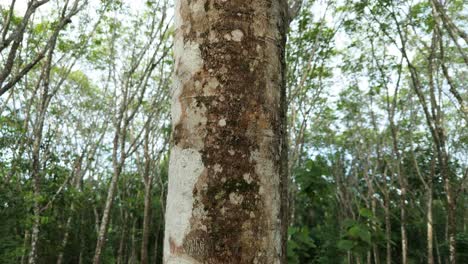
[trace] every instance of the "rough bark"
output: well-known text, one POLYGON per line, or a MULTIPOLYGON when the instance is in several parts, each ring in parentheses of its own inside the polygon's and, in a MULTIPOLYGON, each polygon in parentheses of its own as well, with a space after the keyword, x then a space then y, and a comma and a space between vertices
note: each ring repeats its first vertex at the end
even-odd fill
POLYGON ((172 114, 173 120, 173 147, 171 151, 164 249, 164 263, 283 263, 285 259, 283 237, 285 225, 281 205, 285 171, 281 159, 284 154, 284 115, 283 94, 285 28, 287 24, 285 1, 249 0, 177 0, 176 4, 175 71, 172 114))

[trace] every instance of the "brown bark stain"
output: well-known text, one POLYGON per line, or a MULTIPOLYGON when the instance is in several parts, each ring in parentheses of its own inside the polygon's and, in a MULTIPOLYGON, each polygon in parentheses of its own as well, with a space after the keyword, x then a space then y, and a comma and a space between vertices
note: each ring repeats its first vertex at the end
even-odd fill
MULTIPOLYGON (((175 125, 173 134, 174 144, 184 148, 193 147, 195 137, 202 135, 203 146, 200 151, 205 168, 203 175, 199 178, 193 190, 194 201, 191 221, 191 230, 186 236, 182 245, 177 245, 169 237, 171 254, 186 254, 202 263, 273 263, 272 260, 278 259, 275 252, 262 252, 257 249, 268 248, 265 244, 275 240, 269 237, 276 223, 272 223, 269 210, 271 205, 265 199, 264 193, 274 193, 278 190, 260 190, 265 187, 256 171, 256 161, 252 157, 252 152, 261 152, 261 157, 273 161, 279 161, 281 155, 282 119, 280 111, 280 89, 271 88, 282 86, 280 67, 283 67, 278 56, 278 65, 268 65, 266 58, 283 47, 273 46, 270 42, 281 45, 282 40, 270 39, 263 34, 268 31, 270 18, 264 16, 271 13, 271 0, 205 0, 202 11, 193 12, 191 5, 198 4, 204 0, 184 0, 181 4, 181 13, 184 23, 181 28, 185 42, 192 41, 199 44, 204 65, 202 70, 185 83, 179 98, 182 106, 182 115, 179 123, 175 125), (187 126, 188 112, 196 111, 203 108, 206 119, 206 124, 199 123, 195 129, 187 126), (271 147, 267 150, 258 144, 265 144, 271 147), (207 87, 214 83, 217 87, 207 87)), ((276 175, 280 173, 280 162, 273 162, 276 175)))

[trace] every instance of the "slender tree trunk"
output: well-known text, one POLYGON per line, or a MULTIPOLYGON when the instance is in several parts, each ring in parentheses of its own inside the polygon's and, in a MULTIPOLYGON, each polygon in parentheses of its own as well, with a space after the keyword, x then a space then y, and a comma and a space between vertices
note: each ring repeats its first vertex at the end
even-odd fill
POLYGON ((43 132, 46 110, 49 102, 48 95, 48 83, 46 88, 43 92, 40 104, 41 104, 40 109, 36 122, 33 134, 34 138, 32 156, 33 161, 32 164, 32 172, 31 176, 33 183, 33 193, 34 197, 33 206, 33 215, 34 213, 33 222, 31 236, 31 247, 28 260, 28 264, 35 264, 36 262, 37 249, 39 237, 40 228, 41 208, 40 200, 41 192, 41 172, 40 147, 42 142, 43 132))
MULTIPOLYGON (((63 239, 61 243, 61 247, 57 260, 57 264, 61 264, 63 263, 64 251, 68 241, 69 235, 69 231, 71 224, 72 218, 73 217, 69 216, 66 223, 65 227, 65 231, 63 239)), ((73 206, 72 207, 73 209, 73 206)))
POLYGON ((133 264, 137 263, 137 251, 136 238, 135 240, 136 234, 135 236, 136 230, 136 224, 137 220, 135 219, 133 222, 132 226, 131 239, 131 254, 128 262, 129 264, 133 264))
MULTIPOLYGON (((376 264, 380 264, 380 259, 379 248, 377 244, 375 244, 373 245, 373 249, 374 263, 376 264)), ((376 216, 376 201, 374 197, 372 197, 372 201, 371 203, 373 215, 376 216)))
POLYGON ((427 197, 428 195, 427 202, 427 252, 428 264, 434 264, 433 249, 433 215, 432 211, 433 205, 432 207, 433 200, 432 187, 432 183, 431 185, 430 183, 431 187, 427 192, 427 197))
POLYGON ((445 139, 443 133, 441 133, 440 138, 442 138, 442 145, 439 151, 439 159, 442 164, 442 168, 441 168, 444 180, 444 188, 446 193, 447 205, 447 228, 449 248, 449 264, 456 264, 456 232, 456 198, 453 191, 453 187, 451 185, 451 180, 449 175, 448 162, 448 156, 445 150, 445 139))
POLYGON ((455 206, 454 202, 449 198, 448 211, 448 223, 449 243, 449 258, 450 264, 456 264, 456 223, 455 206))
MULTIPOLYGON (((445 224, 445 232, 444 237, 447 244, 449 241, 449 217, 447 212, 447 214, 445 224)), ((445 254, 444 254, 445 256, 444 261, 446 264, 450 263, 449 260, 449 256, 445 254)))
POLYGON ((28 243, 30 235, 30 231, 28 230, 25 231, 23 246, 23 254, 22 254, 20 263, 23 264, 26 262, 27 256, 27 251, 26 247, 28 243))
POLYGON ((402 172, 402 160, 398 143, 398 136, 399 132, 394 120, 395 114, 397 110, 397 106, 398 86, 394 93, 394 98, 391 104, 388 102, 387 110, 388 112, 388 119, 390 124, 391 136, 392 138, 393 156, 396 160, 395 161, 395 165, 399 184, 400 190, 400 221, 401 243, 401 248, 402 264, 408 264, 408 242, 406 226, 406 205, 407 185, 408 187, 406 175, 402 172))
POLYGON ((164 248, 164 264, 195 263, 284 263, 284 218, 281 205, 284 194, 281 190, 287 168, 282 169, 283 163, 281 159, 285 133, 283 124, 284 54, 287 1, 251 0, 218 1, 198 0, 193 1, 177 0, 176 5, 175 57, 176 61, 172 112, 174 145, 171 151, 164 248))
POLYGON ((142 236, 141 255, 141 264, 147 264, 149 261, 148 249, 149 241, 149 236, 150 226, 151 216, 152 194, 152 183, 145 185, 144 209, 143 222, 143 232, 142 236))
POLYGON ((33 154, 32 174, 33 188, 34 201, 33 202, 33 215, 34 213, 33 222, 31 236, 31 246, 28 261, 29 264, 36 264, 37 246, 39 238, 40 224, 40 219, 41 207, 39 199, 41 192, 40 188, 41 182, 40 177, 40 145, 42 141, 43 124, 44 120, 43 114, 40 114, 39 119, 36 124, 36 128, 34 133, 33 154))
MULTIPOLYGON (((57 264, 63 264, 64 252, 68 242, 73 215, 74 209, 75 209, 75 205, 74 201, 72 201, 70 207, 70 214, 67 219, 64 230, 64 235, 62 240, 60 249, 57 260, 57 264)), ((76 190, 81 190, 81 183, 82 177, 83 175, 81 170, 82 162, 83 156, 84 158, 84 152, 76 162, 74 167, 73 187, 76 190)))
POLYGON ((165 185, 163 181, 162 177, 158 177, 158 185, 160 189, 160 195, 159 199, 161 206, 160 217, 156 227, 155 237, 154 244, 154 259, 153 264, 162 263, 161 259, 162 261, 163 250, 159 251, 160 245, 160 241, 163 240, 164 236, 164 221, 161 220, 164 219, 165 213, 165 207, 166 201, 165 197, 166 197, 165 193, 166 193, 165 185))
POLYGON ((93 264, 100 264, 102 252, 104 248, 107 235, 108 226, 110 219, 110 215, 113 204, 115 194, 116 194, 119 178, 123 168, 125 160, 125 142, 126 132, 127 126, 125 125, 121 129, 121 124, 123 117, 124 107, 122 106, 119 118, 119 124, 117 125, 113 143, 113 174, 108 191, 105 205, 100 224, 99 229, 95 252, 93 260, 93 264), (120 158, 118 158, 118 150, 120 147, 120 158))
POLYGON ((104 210, 100 224, 99 229, 98 237, 96 246, 95 253, 93 260, 93 264, 99 264, 102 253, 102 251, 104 248, 107 235, 107 231, 110 218, 110 212, 112 207, 113 201, 117 187, 119 177, 120 173, 120 168, 117 168, 115 171, 110 184, 104 210))
POLYGON ((388 193, 386 193, 385 196, 384 215, 385 213, 385 224, 386 244, 386 263, 388 264, 392 264, 392 254, 391 233, 391 224, 390 203, 390 198, 388 197, 388 193))
MULTIPOLYGON (((83 264, 84 260, 84 254, 86 239, 85 241, 85 236, 84 232, 80 232, 79 236, 80 238, 80 248, 79 259, 78 264, 83 264)), ((83 218, 84 217, 80 216, 80 226, 83 226, 83 218)))
POLYGON ((124 260, 125 242, 127 238, 126 236, 127 230, 127 214, 125 211, 124 214, 122 227, 123 231, 122 229, 119 245, 119 246, 117 254, 117 264, 121 264, 125 262, 124 260))
POLYGON ((93 206, 93 211, 95 218, 95 230, 96 234, 99 234, 100 226, 100 219, 99 214, 97 210, 96 206, 93 206))
POLYGON ((155 264, 157 264, 159 259, 158 257, 160 236, 161 232, 161 222, 158 222, 157 226, 156 224, 156 229, 154 242, 153 259, 152 263, 155 264))
POLYGON ((408 257, 407 251, 408 253, 408 241, 406 227, 406 188, 402 191, 400 199, 400 214, 401 212, 400 218, 401 224, 400 222, 401 234, 401 241, 402 253, 401 251, 402 257, 402 264, 407 264, 408 262, 407 255, 408 257))
POLYGON ((442 264, 442 261, 440 253, 438 240, 437 235, 437 233, 434 233, 434 237, 436 252, 437 256, 438 264, 442 264))
POLYGON ((150 172, 151 159, 149 151, 149 137, 150 131, 149 127, 145 130, 144 147, 144 168, 143 177, 145 189, 144 203, 143 226, 143 230, 141 248, 141 264, 148 264, 149 260, 148 250, 151 213, 152 198, 153 176, 150 172))

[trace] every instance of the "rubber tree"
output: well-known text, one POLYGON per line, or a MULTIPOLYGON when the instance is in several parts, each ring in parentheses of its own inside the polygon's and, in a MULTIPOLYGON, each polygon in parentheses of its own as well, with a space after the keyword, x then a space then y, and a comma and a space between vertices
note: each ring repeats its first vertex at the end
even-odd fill
POLYGON ((285 123, 284 54, 286 29, 288 22, 286 0, 177 0, 175 8, 175 42, 174 46, 175 68, 172 105, 173 139, 170 157, 164 248, 164 263, 285 263, 286 191, 286 162, 285 123))

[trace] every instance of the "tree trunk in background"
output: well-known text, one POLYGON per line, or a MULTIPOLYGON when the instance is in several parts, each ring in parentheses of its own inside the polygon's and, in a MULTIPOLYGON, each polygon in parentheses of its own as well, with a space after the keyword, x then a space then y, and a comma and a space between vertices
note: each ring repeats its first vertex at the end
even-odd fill
POLYGON ((162 224, 159 220, 156 226, 156 230, 154 234, 155 234, 154 244, 153 253, 153 261, 150 263, 157 264, 158 262, 159 243, 161 236, 161 228, 162 224))
POLYGON ((25 233, 23 245, 23 251, 20 262, 21 264, 25 264, 26 263, 27 255, 27 244, 29 240, 30 235, 29 230, 26 230, 25 233))
MULTIPOLYGON (((373 249, 374 263, 376 264, 380 264, 380 255, 379 248, 377 244, 375 244, 374 246, 373 244, 373 249)), ((375 198, 373 196, 372 200, 371 205, 372 203, 372 211, 374 216, 377 216, 376 208, 377 204, 376 204, 377 202, 375 198)))
POLYGON ((149 241, 149 236, 150 226, 151 216, 152 194, 152 182, 150 183, 145 185, 144 209, 143 224, 143 229, 141 251, 141 264, 147 264, 149 261, 148 249, 149 241))
POLYGON ((148 264, 149 260, 148 249, 149 240, 149 236, 151 217, 152 196, 153 180, 153 175, 150 174, 151 160, 149 146, 149 139, 150 131, 149 126, 145 129, 144 148, 144 170, 143 174, 144 190, 144 204, 143 225, 141 249, 141 264, 148 264))
POLYGON ((426 215, 427 225, 427 264, 434 264, 434 256, 433 252, 434 248, 433 243, 434 243, 433 220, 433 181, 435 177, 435 163, 433 158, 431 161, 431 167, 429 177, 426 182, 421 174, 418 166, 415 159, 415 167, 419 176, 420 176, 426 190, 427 199, 426 203, 427 211, 426 215))
POLYGON ((164 264, 196 263, 285 263, 283 208, 281 204, 284 172, 282 158, 285 132, 283 124, 284 116, 284 56, 287 1, 279 0, 237 0, 227 1, 205 0, 177 0, 176 4, 175 71, 172 112, 174 145, 171 151, 164 246, 164 264))
POLYGON ((457 232, 456 227, 456 198, 453 186, 452 187, 449 166, 449 162, 448 153, 446 152, 445 141, 446 140, 443 129, 439 128, 440 147, 438 150, 439 154, 438 158, 441 165, 441 173, 444 180, 444 189, 446 193, 447 205, 447 228, 449 248, 449 264, 456 264, 457 261, 456 256, 456 236, 457 232))
MULTIPOLYGON (((434 264, 433 249, 433 225, 432 204, 433 200, 432 189, 432 184, 430 184, 430 189, 428 190, 427 197, 428 195, 427 204, 427 242, 428 264, 434 264)), ((432 179, 429 180, 432 181, 432 179)))
POLYGON ((136 230, 136 225, 137 219, 136 219, 134 220, 133 221, 131 235, 131 254, 128 261, 128 264, 133 264, 137 263, 137 248, 135 236, 136 230))
POLYGON ((384 209, 385 215, 385 224, 386 244, 386 263, 388 264, 392 264, 392 257, 391 250, 392 252, 391 233, 391 222, 390 205, 390 201, 388 197, 385 197, 385 205, 384 209))
MULTIPOLYGON (((56 264, 61 264, 63 263, 64 253, 68 240, 69 236, 69 230, 71 226, 72 216, 70 215, 67 220, 66 222, 63 239, 61 243, 60 251, 58 255, 56 264)), ((72 212, 73 210, 73 204, 72 207, 72 212)))
POLYGON ((114 197, 117 190, 117 185, 121 170, 120 164, 115 170, 110 184, 106 200, 104 211, 102 217, 98 235, 94 258, 93 259, 93 264, 99 264, 103 249, 104 249, 108 226, 110 219, 110 214, 113 202, 114 197))
MULTIPOLYGON (((72 220, 73 214, 75 210, 75 203, 76 202, 72 201, 70 207, 70 214, 67 219, 64 230, 64 235, 61 244, 60 250, 58 255, 56 264, 62 264, 63 262, 65 249, 67 245, 69 237, 72 220)), ((81 191, 81 184, 82 178, 84 175, 84 173, 82 173, 82 164, 85 153, 84 151, 81 156, 75 161, 74 169, 73 182, 73 188, 78 191, 81 191)))
POLYGON ((402 187, 401 193, 400 196, 400 213, 401 211, 400 220, 401 235, 401 239, 402 253, 401 251, 402 257, 402 264, 407 264, 408 262, 408 258, 407 260, 408 254, 408 241, 406 227, 406 187, 402 187))
POLYGON ((41 173, 40 148, 42 141, 45 116, 46 111, 48 103, 47 102, 48 93, 46 89, 42 95, 40 105, 40 110, 37 116, 36 121, 33 132, 33 138, 34 138, 32 154, 32 164, 31 173, 33 192, 33 215, 34 215, 32 223, 31 240, 31 246, 29 254, 28 263, 31 264, 36 264, 37 246, 39 238, 40 227, 41 209, 40 201, 41 193, 41 173))
POLYGON ((450 264, 456 264, 456 214, 455 216, 456 210, 456 206, 453 197, 449 196, 447 196, 448 202, 447 208, 448 212, 448 222, 449 244, 449 250, 450 256, 449 258, 450 264))
MULTIPOLYGON (((398 130, 395 124, 394 119, 396 106, 396 102, 394 100, 392 103, 392 108, 389 115, 389 121, 392 135, 393 153, 394 158, 396 158, 396 163, 395 165, 397 173, 396 173, 398 180, 401 193, 400 194, 400 221, 401 243, 401 248, 402 264, 408 264, 408 241, 406 225, 406 219, 407 221, 406 212, 406 204, 408 184, 406 176, 402 169, 402 160, 400 150, 398 144, 398 130)), ((393 171, 390 172, 393 174, 393 171)), ((397 92, 394 93, 397 94, 397 92)))
POLYGON ((30 264, 35 264, 37 261, 37 250, 39 239, 41 212, 41 172, 42 174, 41 165, 41 146, 43 138, 44 126, 47 110, 53 95, 50 91, 49 87, 50 81, 50 75, 52 64, 53 51, 55 46, 55 38, 51 49, 48 53, 46 62, 43 66, 40 77, 38 81, 38 86, 42 85, 42 91, 39 103, 39 111, 38 111, 33 129, 33 139, 32 161, 31 176, 33 183, 33 194, 34 198, 33 205, 33 210, 34 216, 31 235, 31 247, 28 262, 30 264))
POLYGON ((104 248, 106 240, 108 227, 110 219, 110 215, 113 204, 114 198, 117 191, 118 183, 121 172, 122 172, 126 156, 125 151, 125 143, 126 131, 128 122, 123 122, 124 124, 122 128, 121 125, 123 118, 125 109, 123 103, 120 109, 119 118, 119 122, 115 129, 116 129, 113 142, 113 151, 112 155, 113 163, 113 175, 109 187, 106 199, 106 201, 99 228, 98 236, 96 245, 95 252, 93 259, 93 264, 100 264, 102 252, 104 248))
POLYGON ((442 264, 442 261, 439 248, 439 245, 437 237, 437 233, 434 233, 434 239, 436 251, 437 256, 438 264, 442 264))
POLYGON ((119 246, 117 254, 117 264, 120 264, 125 263, 124 255, 125 247, 125 242, 127 239, 127 219, 128 219, 126 210, 123 213, 123 224, 122 226, 123 230, 121 231, 121 235, 119 243, 119 246))

